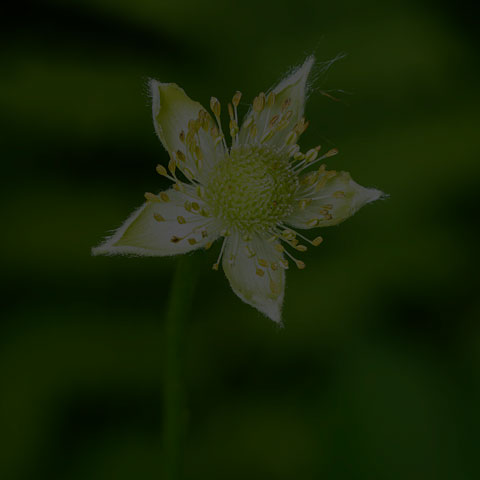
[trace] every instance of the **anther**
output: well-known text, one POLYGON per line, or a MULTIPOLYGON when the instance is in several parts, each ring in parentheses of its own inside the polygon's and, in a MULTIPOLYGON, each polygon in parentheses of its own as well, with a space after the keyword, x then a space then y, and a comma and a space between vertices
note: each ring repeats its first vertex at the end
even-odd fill
POLYGON ((194 239, 196 238, 189 238, 188 241, 189 244, 193 246, 194 245, 198 242, 194 239))
POLYGON ((296 265, 299 269, 303 269, 307 266, 306 265, 303 261, 299 260, 295 260, 296 265))
POLYGON ((264 109, 265 105, 265 94, 262 92, 254 99, 253 104, 253 110, 257 113, 259 113, 264 109))
POLYGON ((158 196, 153 194, 154 193, 146 192, 144 195, 144 196, 148 201, 159 202, 160 200, 158 196))
POLYGON ((334 148, 325 153, 324 158, 328 158, 333 156, 339 153, 337 148, 334 148))
POLYGON ((341 191, 337 191, 333 193, 333 197, 337 198, 341 198, 345 197, 345 192, 341 191))
POLYGON ((182 216, 177 216, 177 220, 179 224, 184 224, 186 223, 186 219, 182 216))
POLYGON ((314 246, 318 246, 323 242, 323 238, 320 236, 316 237, 312 242, 312 243, 314 246))
POLYGON ((165 221, 164 217, 160 214, 159 213, 155 213, 153 216, 156 221, 161 222, 165 221))
POLYGON ((173 158, 169 160, 168 167, 168 168, 172 175, 175 176, 176 167, 176 163, 174 159, 173 158))
POLYGON ((281 109, 282 112, 284 112, 289 106, 291 102, 291 98, 287 98, 283 103, 281 109))
POLYGON ((176 153, 177 160, 180 162, 185 162, 186 158, 184 153, 182 151, 178 150, 176 153))
POLYGON ((169 202, 169 197, 165 192, 161 192, 160 195, 161 200, 165 202, 169 202))
POLYGON ((265 271, 259 268, 256 269, 256 274, 261 277, 263 277, 265 272, 265 271))
POLYGON ((258 262, 260 266, 264 267, 268 267, 268 262, 264 259, 258 259, 258 262))
POLYGON ((307 224, 310 227, 314 227, 319 225, 319 219, 312 219, 308 221, 307 224))
POLYGON ((274 105, 276 96, 274 92, 272 91, 267 95, 266 104, 267 102, 267 107, 271 108, 274 105))
POLYGON ((221 111, 221 105, 219 101, 216 97, 211 97, 210 103, 210 107, 212 111, 217 118, 220 117, 221 111))
POLYGON ((168 177, 168 175, 167 171, 165 167, 159 164, 156 168, 157 173, 163 176, 168 177))
POLYGON ((234 107, 238 107, 238 106, 240 102, 241 96, 242 98, 242 93, 239 91, 237 91, 234 95, 232 99, 232 105, 233 103, 234 107))

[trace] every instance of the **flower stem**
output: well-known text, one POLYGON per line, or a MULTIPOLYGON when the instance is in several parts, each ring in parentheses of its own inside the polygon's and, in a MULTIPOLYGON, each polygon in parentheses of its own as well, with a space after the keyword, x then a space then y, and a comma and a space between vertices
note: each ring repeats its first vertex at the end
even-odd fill
POLYGON ((181 479, 183 458, 182 458, 184 438, 186 433, 187 419, 186 393, 183 381, 183 349, 185 325, 190 313, 198 272, 197 264, 198 260, 197 255, 189 256, 183 255, 178 261, 170 293, 169 302, 166 318, 165 335, 164 406, 164 426, 163 433, 164 463, 164 476, 166 480, 177 480, 181 479))

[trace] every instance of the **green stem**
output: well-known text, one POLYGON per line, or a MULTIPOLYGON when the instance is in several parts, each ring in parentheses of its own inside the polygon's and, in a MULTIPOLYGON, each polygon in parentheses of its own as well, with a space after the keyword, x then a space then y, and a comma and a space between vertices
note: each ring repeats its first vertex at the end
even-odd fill
POLYGON ((190 313, 198 272, 197 264, 198 262, 197 255, 191 256, 185 255, 179 258, 171 288, 165 326, 165 345, 164 396, 164 425, 163 436, 164 458, 164 471, 166 480, 177 480, 181 479, 183 445, 187 424, 186 393, 183 383, 183 350, 185 325, 190 313))

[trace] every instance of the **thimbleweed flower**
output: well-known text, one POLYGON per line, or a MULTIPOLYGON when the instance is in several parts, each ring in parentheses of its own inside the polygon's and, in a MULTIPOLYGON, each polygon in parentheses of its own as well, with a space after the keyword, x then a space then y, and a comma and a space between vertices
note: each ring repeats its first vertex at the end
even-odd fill
POLYGON ((221 122, 221 103, 213 96, 209 104, 214 118, 198 103, 190 99, 177 84, 150 81, 155 130, 170 156, 168 166, 158 165, 157 172, 173 182, 172 188, 157 194, 145 193, 146 201, 111 237, 93 250, 93 254, 128 254, 146 256, 160 256, 182 254, 198 248, 208 249, 217 238, 222 239, 219 256, 213 267, 216 271, 222 261, 223 269, 234 291, 242 300, 256 308, 276 322, 280 322, 285 285, 285 272, 291 261, 302 270, 306 263, 292 255, 292 251, 304 252, 308 245, 319 246, 323 237, 307 238, 297 230, 337 225, 352 215, 364 205, 381 197, 380 190, 364 188, 353 181, 349 173, 330 170, 321 162, 337 153, 336 148, 321 154, 320 145, 302 153, 297 141, 309 125, 303 116, 308 78, 314 59, 310 57, 268 93, 259 93, 240 127, 237 110, 242 94, 237 91, 228 106, 231 147, 227 145, 221 122))

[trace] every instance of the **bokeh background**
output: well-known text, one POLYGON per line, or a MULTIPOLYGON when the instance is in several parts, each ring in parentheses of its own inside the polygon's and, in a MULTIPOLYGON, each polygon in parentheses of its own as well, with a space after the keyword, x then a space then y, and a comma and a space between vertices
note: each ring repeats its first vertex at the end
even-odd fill
POLYGON ((323 230, 324 245, 305 254, 306 271, 289 270, 283 330, 235 297, 222 273, 210 270, 218 251, 198 252, 203 268, 185 339, 185 373, 188 385, 189 431, 185 452, 185 479, 406 479, 480 479, 479 453, 480 347, 478 284, 479 99, 478 28, 466 1, 259 1, 48 0, 17 4, 2 26, 0 95, 3 178, 2 196, 3 318, 0 328, 0 478, 7 480, 161 479, 163 320, 176 258, 91 258, 89 250, 142 203, 144 191, 157 191, 165 186, 154 167, 168 157, 154 133, 145 82, 150 77, 178 83, 206 106, 212 94, 226 103, 237 88, 244 93, 243 113, 255 94, 272 86, 286 70, 314 52, 321 62, 347 52, 327 73, 320 68, 306 111, 311 125, 301 141, 305 148, 322 143, 326 148, 339 147, 341 154, 329 161, 330 168, 348 170, 360 184, 379 188, 390 194, 390 199, 370 205, 342 225, 323 230))

